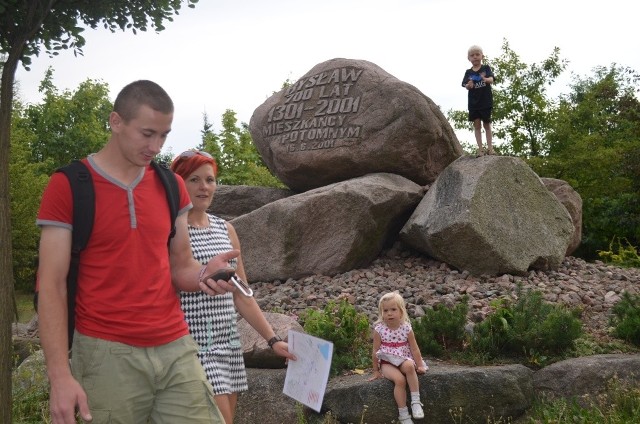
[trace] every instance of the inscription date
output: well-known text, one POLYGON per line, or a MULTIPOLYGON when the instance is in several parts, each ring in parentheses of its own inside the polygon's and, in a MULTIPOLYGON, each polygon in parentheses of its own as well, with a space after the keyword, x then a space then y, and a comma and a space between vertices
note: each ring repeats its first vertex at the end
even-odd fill
POLYGON ((268 113, 268 121, 269 123, 287 120, 300 119, 304 111, 313 111, 313 116, 320 116, 351 113, 357 113, 360 105, 360 96, 356 97, 351 97, 328 99, 319 99, 314 106, 308 102, 291 103, 284 105, 278 105, 270 109, 268 113))

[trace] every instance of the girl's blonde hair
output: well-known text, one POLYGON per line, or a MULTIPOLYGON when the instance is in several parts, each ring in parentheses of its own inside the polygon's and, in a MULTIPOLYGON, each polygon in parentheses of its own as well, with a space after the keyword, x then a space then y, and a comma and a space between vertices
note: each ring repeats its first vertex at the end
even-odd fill
POLYGON ((380 298, 378 306, 378 318, 376 322, 377 323, 383 322, 383 303, 391 301, 395 302, 402 314, 401 320, 404 322, 409 322, 409 317, 406 308, 405 302, 401 295, 400 295, 398 291, 394 291, 385 294, 380 298))

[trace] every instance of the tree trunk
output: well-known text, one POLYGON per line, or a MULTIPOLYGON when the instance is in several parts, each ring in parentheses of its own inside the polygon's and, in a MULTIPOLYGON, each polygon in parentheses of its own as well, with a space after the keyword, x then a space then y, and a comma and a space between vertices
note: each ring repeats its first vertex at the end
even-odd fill
POLYGON ((0 85, 0 423, 11 423, 12 401, 12 354, 13 350, 11 332, 12 321, 15 315, 14 288, 12 257, 9 181, 9 155, 11 116, 13 97, 13 85, 20 54, 12 50, 2 68, 2 77, 0 85))

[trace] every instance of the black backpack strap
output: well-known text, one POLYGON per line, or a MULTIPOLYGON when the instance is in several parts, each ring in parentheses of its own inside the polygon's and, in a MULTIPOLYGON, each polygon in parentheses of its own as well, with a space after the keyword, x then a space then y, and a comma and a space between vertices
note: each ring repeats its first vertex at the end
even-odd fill
POLYGON ((172 238, 174 237, 176 229, 175 222, 178 214, 180 202, 179 189, 175 174, 165 164, 152 161, 151 164, 154 169, 159 176, 165 189, 166 194, 170 210, 171 224, 171 231, 167 243, 169 244, 172 238))
POLYGON ((71 347, 75 323, 75 304, 79 265, 80 253, 86 246, 92 231, 95 212, 95 193, 90 171, 83 162, 77 160, 55 171, 62 172, 67 176, 71 188, 73 203, 73 223, 71 256, 67 281, 68 322, 69 348, 71 347))

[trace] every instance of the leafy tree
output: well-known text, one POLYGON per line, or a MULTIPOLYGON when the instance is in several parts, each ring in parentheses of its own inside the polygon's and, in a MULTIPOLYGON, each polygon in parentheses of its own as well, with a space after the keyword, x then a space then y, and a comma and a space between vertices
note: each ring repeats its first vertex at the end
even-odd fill
POLYGON ((51 82, 52 71, 48 70, 40 86, 45 95, 42 103, 24 106, 16 101, 12 121, 11 155, 9 168, 10 176, 11 209, 13 257, 13 267, 16 288, 31 289, 34 276, 34 259, 37 253, 37 242, 39 233, 34 223, 41 195, 50 174, 57 168, 72 160, 81 158, 100 149, 108 138, 109 134, 106 124, 112 106, 108 96, 108 85, 87 80, 82 82, 75 91, 66 91, 60 94, 51 82))
MULTIPOLYGON (((32 57, 37 55, 43 50, 52 55, 58 54, 60 50, 71 49, 77 54, 81 54, 85 42, 82 25, 94 29, 101 26, 111 31, 131 29, 135 33, 151 27, 158 31, 163 30, 165 21, 172 21, 172 15, 180 10, 183 0, 108 0, 96 1, 80 0, 33 1, 15 0, 0 0, 0 55, 6 55, 2 63, 2 75, 0 83, 0 238, 3 244, 0 253, 0 422, 11 422, 11 327, 13 295, 12 248, 10 237, 9 175, 8 168, 11 130, 10 126, 14 95, 13 88, 17 67, 20 62, 28 69, 32 57)), ((184 0, 190 8, 199 0, 184 0)))
POLYGON ((559 48, 555 48, 550 56, 539 64, 525 65, 510 47, 505 39, 502 48, 504 53, 491 62, 497 73, 500 88, 495 91, 494 101, 495 105, 493 116, 496 122, 493 128, 496 138, 508 140, 514 153, 521 156, 539 156, 549 151, 545 139, 546 134, 554 117, 554 105, 547 93, 547 89, 565 69, 567 65, 566 60, 560 59, 559 48))
POLYGON ((168 167, 170 166, 173 160, 173 154, 170 148, 167 152, 158 154, 156 156, 154 160, 158 163, 164 164, 168 167))
POLYGON ((36 135, 36 139, 31 143, 32 161, 47 164, 43 172, 50 174, 57 168, 66 164, 75 159, 79 159, 99 150, 109 137, 108 118, 112 108, 112 103, 109 98, 109 88, 107 84, 86 79, 74 92, 66 90, 60 94, 52 82, 53 70, 49 67, 40 86, 40 92, 44 94, 44 99, 43 103, 27 106, 24 112, 25 117, 24 121, 36 135))
POLYGON ((222 130, 216 135, 212 130, 206 114, 204 118, 203 140, 201 147, 215 157, 219 168, 218 180, 220 184, 235 185, 246 185, 280 187, 285 187, 268 169, 264 164, 254 145, 246 123, 241 123, 239 127, 236 114, 233 110, 227 109, 222 116, 222 130))
POLYGON ((35 224, 35 219, 41 195, 48 178, 41 170, 40 165, 32 163, 29 146, 36 136, 25 126, 21 125, 20 115, 23 111, 22 107, 18 102, 14 110, 16 117, 12 121, 13 127, 11 149, 11 161, 9 165, 11 203, 11 232, 13 260, 13 273, 17 287, 25 289, 33 286, 34 276, 34 265, 39 233, 35 224))
POLYGON ((566 180, 583 198, 583 243, 577 254, 594 259, 596 250, 605 250, 613 236, 625 238, 635 245, 640 243, 640 106, 637 87, 640 77, 636 71, 613 64, 609 67, 597 67, 589 77, 575 77, 569 94, 561 97, 555 119, 551 123, 547 139, 549 143, 549 156, 542 158, 533 158, 528 162, 539 175, 566 180))
MULTIPOLYGON (((220 159, 222 155, 221 149, 221 145, 219 137, 213 130, 213 124, 209 120, 208 114, 204 113, 203 116, 203 128, 201 132, 202 136, 202 140, 200 145, 196 149, 206 151, 211 154, 212 154, 218 163, 219 168, 220 168, 220 159)), ((217 171, 220 172, 220 169, 217 171)), ((218 178, 219 181, 219 175, 218 178)))
MULTIPOLYGON (((555 48, 550 56, 541 63, 528 65, 522 62, 517 54, 511 49, 506 38, 502 45, 502 54, 494 59, 486 58, 485 62, 491 66, 497 78, 493 86, 494 102, 492 131, 495 138, 504 140, 508 143, 500 148, 503 153, 526 157, 542 155, 548 151, 545 135, 554 116, 554 105, 547 93, 547 89, 566 68, 567 62, 559 57, 559 48, 555 48)), ((456 129, 470 129, 467 111, 449 111, 448 116, 456 129)))

